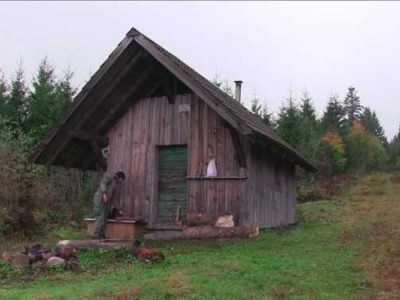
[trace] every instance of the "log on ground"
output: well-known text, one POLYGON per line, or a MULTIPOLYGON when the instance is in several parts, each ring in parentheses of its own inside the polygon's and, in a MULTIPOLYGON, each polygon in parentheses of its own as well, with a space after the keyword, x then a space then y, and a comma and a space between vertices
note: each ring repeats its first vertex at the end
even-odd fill
POLYGON ((205 239, 212 238, 219 238, 240 237, 253 237, 259 235, 259 230, 258 226, 251 226, 225 227, 207 226, 186 227, 183 231, 183 238, 205 239))
POLYGON ((92 248, 103 249, 111 249, 124 247, 128 248, 132 243, 132 241, 116 240, 62 240, 57 243, 57 246, 64 246, 66 245, 71 247, 77 250, 83 250, 92 248))

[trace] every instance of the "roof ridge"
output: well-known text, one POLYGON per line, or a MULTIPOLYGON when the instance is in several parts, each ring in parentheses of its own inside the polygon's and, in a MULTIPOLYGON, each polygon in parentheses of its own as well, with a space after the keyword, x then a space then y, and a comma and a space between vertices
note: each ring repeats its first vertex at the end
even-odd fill
POLYGON ((266 138, 282 146, 291 152, 306 165, 310 169, 316 169, 314 165, 306 159, 295 149, 272 129, 262 122, 260 118, 255 115, 243 105, 222 90, 210 81, 176 56, 142 33, 139 33, 179 67, 184 72, 212 95, 219 100, 221 104, 229 110, 235 117, 240 119, 245 125, 249 127, 254 131, 260 134, 266 138))

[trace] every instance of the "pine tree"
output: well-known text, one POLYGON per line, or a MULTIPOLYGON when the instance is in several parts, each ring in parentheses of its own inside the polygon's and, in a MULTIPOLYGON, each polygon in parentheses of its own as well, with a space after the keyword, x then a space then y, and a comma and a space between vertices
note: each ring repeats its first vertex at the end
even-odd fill
POLYGON ((70 78, 66 78, 57 84, 54 72, 54 68, 45 57, 41 62, 32 83, 33 89, 29 96, 27 113, 27 117, 24 128, 32 139, 35 145, 50 129, 65 109, 70 101, 71 88, 70 83, 70 78))
POLYGON ((21 64, 16 72, 15 77, 12 81, 10 93, 7 104, 8 104, 9 114, 8 123, 16 138, 18 138, 22 129, 26 116, 26 111, 27 99, 26 95, 28 90, 27 88, 23 70, 21 64))
POLYGON ((388 150, 390 162, 391 167, 398 169, 400 169, 400 125, 399 128, 398 132, 393 138, 390 142, 388 146, 388 150))
POLYGON ((0 119, 6 119, 9 117, 8 100, 8 86, 4 76, 4 74, 0 69, 0 119))
POLYGON ((338 95, 334 95, 330 97, 330 98, 322 118, 321 121, 321 126, 323 133, 328 131, 335 132, 341 134, 343 133, 344 119, 344 108, 342 104, 338 99, 338 95))
POLYGON ((365 107, 362 115, 361 116, 361 124, 363 125, 367 132, 371 134, 376 136, 384 147, 387 148, 388 144, 388 142, 384 132, 384 130, 380 123, 378 119, 375 111, 371 111, 370 107, 365 107))
POLYGON ((348 88, 348 92, 345 98, 344 103, 344 109, 346 117, 347 117, 346 122, 348 127, 351 127, 354 122, 356 121, 360 121, 361 117, 362 109, 363 108, 361 104, 359 96, 357 96, 357 92, 355 88, 351 86, 348 88))
POLYGON ((295 101, 295 97, 294 99, 291 93, 286 100, 286 104, 283 104, 280 109, 278 116, 277 125, 277 134, 281 137, 294 147, 297 148, 299 147, 301 139, 301 128, 300 130, 301 113, 295 101))
POLYGON ((56 94, 58 98, 61 103, 61 112, 65 110, 72 102, 73 98, 77 91, 77 89, 72 86, 71 80, 74 74, 72 72, 69 67, 66 72, 64 72, 63 78, 59 81, 57 82, 56 87, 56 94))
POLYGON ((216 74, 211 82, 227 94, 232 97, 234 97, 234 95, 233 90, 231 86, 226 78, 222 80, 220 78, 218 74, 216 74))
POLYGON ((300 132, 301 136, 300 139, 299 150, 304 156, 310 160, 315 161, 317 157, 319 149, 320 141, 320 124, 317 118, 315 109, 313 105, 312 100, 308 93, 304 91, 301 101, 300 107, 301 117, 299 127, 300 125, 300 132))
POLYGON ((266 103, 264 103, 264 105, 259 104, 259 100, 257 96, 253 94, 253 98, 251 101, 251 112, 260 118, 264 123, 265 124, 271 128, 274 128, 275 126, 272 114, 270 113, 269 112, 266 103))

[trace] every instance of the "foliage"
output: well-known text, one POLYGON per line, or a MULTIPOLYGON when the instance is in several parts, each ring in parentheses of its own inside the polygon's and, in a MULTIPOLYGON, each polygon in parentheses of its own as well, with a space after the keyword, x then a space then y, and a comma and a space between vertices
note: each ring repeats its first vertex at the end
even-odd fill
POLYGON ((301 119, 299 125, 301 133, 301 137, 298 149, 305 157, 311 161, 316 161, 320 149, 320 123, 317 118, 315 109, 311 98, 307 92, 304 92, 302 97, 300 100, 301 119))
POLYGON ((369 107, 365 107, 362 115, 361 116, 361 123, 367 132, 377 137, 384 148, 388 148, 388 142, 384 132, 384 130, 380 123, 375 111, 371 110, 369 107))
POLYGON ((398 132, 393 138, 390 142, 388 146, 388 151, 389 155, 390 163, 393 168, 400 169, 400 126, 398 132))
POLYGON ((24 125, 24 129, 32 139, 33 144, 31 145, 31 149, 38 144, 38 143, 51 128, 63 111, 67 108, 71 101, 74 91, 74 90, 71 86, 70 81, 72 74, 67 73, 62 81, 57 82, 54 73, 54 68, 45 57, 41 62, 36 76, 33 81, 33 89, 28 96, 27 115, 24 125))
POLYGON ((213 83, 213 84, 217 86, 219 88, 224 92, 229 95, 229 96, 234 97, 234 93, 232 88, 229 82, 226 78, 222 80, 218 75, 217 73, 212 81, 213 83))
POLYGON ((297 148, 300 143, 302 134, 300 126, 301 118, 301 112, 296 102, 296 99, 290 94, 286 99, 286 103, 281 105, 276 124, 277 123, 277 134, 294 147, 297 148))
POLYGON ((67 170, 54 167, 32 166, 27 160, 33 148, 59 117, 72 100, 75 90, 71 84, 72 73, 68 70, 60 80, 56 78, 54 69, 45 58, 39 66, 37 74, 32 82, 32 89, 29 89, 25 82, 22 66, 19 67, 9 87, 3 75, 0 76, 0 167, 2 171, 0 175, 0 209, 2 213, 0 217, 0 236, 30 236, 57 224, 62 224, 81 219, 87 213, 90 206, 89 195, 92 191, 96 176, 76 170, 67 170))
POLYGON ((3 72, 0 69, 0 119, 4 119, 9 116, 8 105, 7 106, 8 100, 8 92, 9 88, 3 72))
POLYGON ((14 134, 14 137, 18 138, 20 134, 23 127, 23 122, 25 121, 26 115, 27 87, 22 66, 21 64, 16 72, 11 84, 10 94, 7 100, 7 108, 8 114, 6 118, 10 127, 14 134))
POLYGON ((357 172, 364 173, 371 170, 377 170, 383 168, 386 164, 388 160, 387 154, 385 150, 379 141, 378 138, 368 133, 365 129, 360 122, 355 121, 351 127, 346 141, 347 147, 347 155, 348 166, 350 170, 357 172))
POLYGON ((257 96, 255 94, 253 98, 251 101, 251 112, 260 118, 264 123, 264 124, 273 129, 275 127, 275 123, 272 114, 268 112, 268 108, 265 102, 263 105, 259 104, 259 100, 257 96))
MULTIPOLYGON (((296 299, 374 299, 387 289, 381 285, 387 281, 385 269, 395 262, 400 240, 393 238, 393 229, 399 227, 398 209, 387 209, 393 206, 400 191, 400 182, 393 184, 389 174, 375 174, 357 181, 356 185, 338 186, 334 199, 298 204, 299 222, 296 226, 266 230, 257 237, 249 239, 235 239, 178 241, 153 243, 146 246, 155 246, 166 254, 166 260, 160 264, 148 265, 139 264, 122 249, 110 251, 94 250, 78 253, 82 267, 77 272, 58 270, 53 273, 41 273, 41 279, 29 283, 10 279, 21 278, 12 273, 0 289, 0 297, 7 299, 114 299, 246 299, 250 296, 255 299, 273 298, 296 299)), ((344 177, 340 182, 353 182, 352 178, 344 177)), ((0 269, 10 267, 4 264, 0 269)))
POLYGON ((346 117, 346 119, 347 127, 351 127, 355 121, 360 121, 361 117, 362 109, 363 108, 361 104, 360 99, 355 88, 351 86, 348 89, 348 91, 344 100, 344 110, 346 117))
POLYGON ((321 125, 323 132, 330 131, 336 132, 342 134, 343 130, 344 122, 344 116, 345 116, 343 104, 339 101, 338 96, 334 95, 335 96, 331 96, 329 100, 321 121, 321 125))
POLYGON ((341 137, 338 133, 329 131, 323 134, 321 138, 322 148, 319 161, 320 169, 321 174, 330 176, 339 174, 343 172, 346 164, 346 160, 344 146, 343 141, 341 137))

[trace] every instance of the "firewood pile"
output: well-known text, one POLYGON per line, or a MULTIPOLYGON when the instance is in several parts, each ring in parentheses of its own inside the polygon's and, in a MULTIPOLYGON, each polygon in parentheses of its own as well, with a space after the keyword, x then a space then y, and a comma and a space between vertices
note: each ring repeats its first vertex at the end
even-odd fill
POLYGON ((5 261, 9 262, 12 266, 17 267, 21 267, 31 265, 38 267, 45 268, 57 266, 63 266, 68 267, 71 269, 79 269, 79 263, 78 259, 75 254, 76 251, 73 247, 65 245, 57 246, 54 251, 50 247, 40 244, 35 244, 30 246, 26 246, 24 251, 19 252, 13 251, 7 251, 3 252, 1 257, 5 261))

